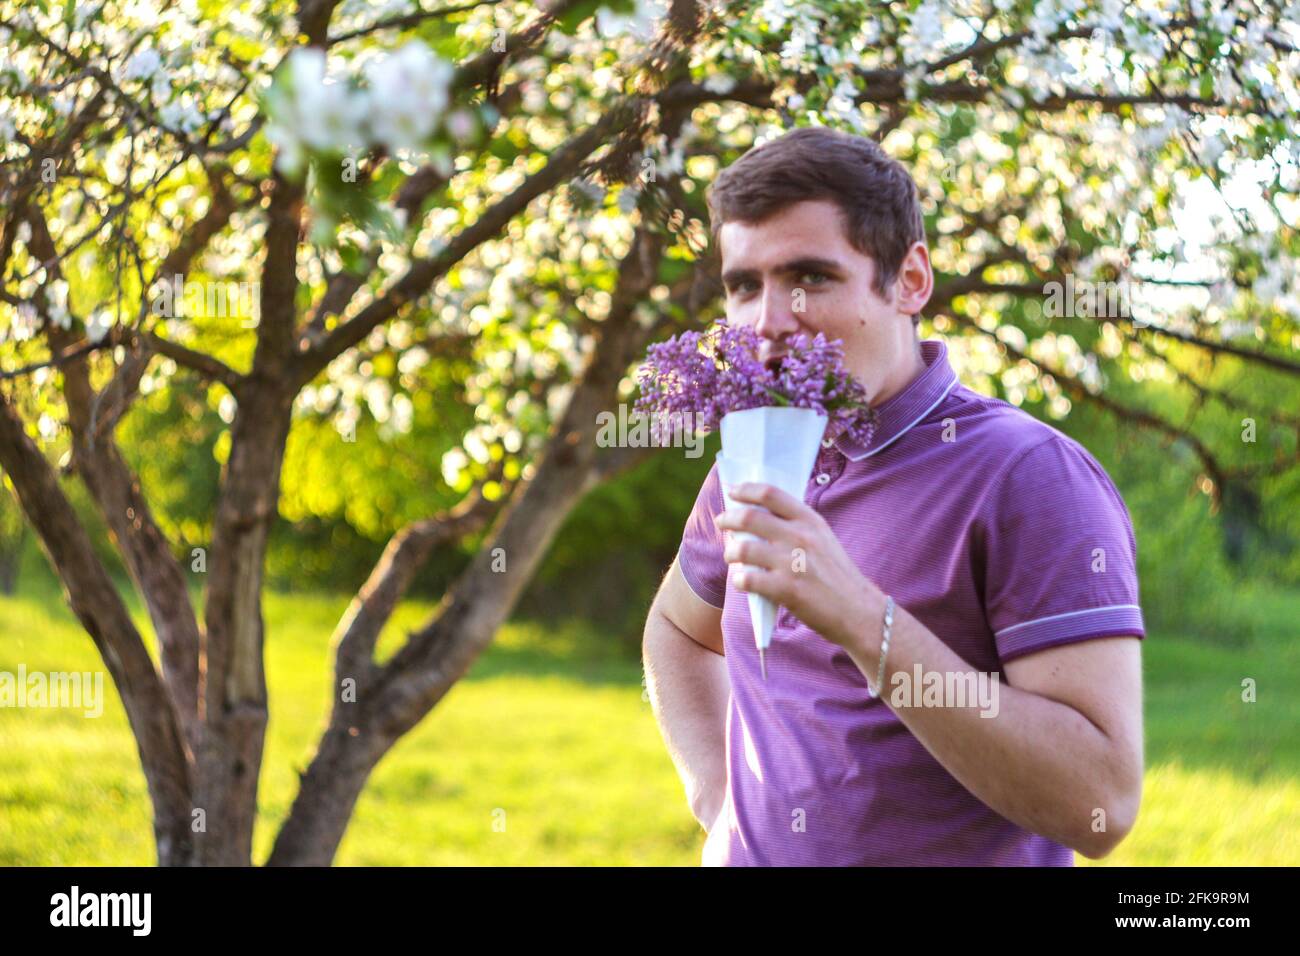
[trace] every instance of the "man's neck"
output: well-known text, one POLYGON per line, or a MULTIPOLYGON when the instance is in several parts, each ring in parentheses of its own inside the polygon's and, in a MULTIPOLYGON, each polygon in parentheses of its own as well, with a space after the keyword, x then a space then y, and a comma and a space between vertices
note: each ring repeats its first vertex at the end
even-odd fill
POLYGON ((926 365, 921 350, 919 337, 914 332, 912 349, 907 353, 907 361, 900 362, 896 368, 882 385, 881 389, 871 402, 873 407, 881 405, 905 389, 917 377, 925 371, 926 365))

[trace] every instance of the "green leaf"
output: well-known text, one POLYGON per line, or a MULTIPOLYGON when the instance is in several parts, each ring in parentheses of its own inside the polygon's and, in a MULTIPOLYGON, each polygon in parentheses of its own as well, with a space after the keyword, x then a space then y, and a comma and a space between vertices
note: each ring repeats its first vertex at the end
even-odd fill
POLYGON ((692 270, 692 264, 684 260, 665 257, 659 262, 658 277, 660 283, 670 285, 686 277, 692 270))
POLYGON ((357 246, 350 244, 341 244, 338 250, 345 271, 351 274, 364 277, 370 271, 370 266, 363 252, 357 246))
POLYGON ((508 164, 512 162, 520 153, 519 147, 507 136, 503 136, 494 140, 487 149, 490 154, 508 164))
POLYGON ((596 11, 603 6, 619 12, 630 12, 634 7, 634 0, 584 0, 575 5, 556 21, 557 28, 565 34, 571 36, 575 34, 582 23, 586 20, 595 15, 596 11))

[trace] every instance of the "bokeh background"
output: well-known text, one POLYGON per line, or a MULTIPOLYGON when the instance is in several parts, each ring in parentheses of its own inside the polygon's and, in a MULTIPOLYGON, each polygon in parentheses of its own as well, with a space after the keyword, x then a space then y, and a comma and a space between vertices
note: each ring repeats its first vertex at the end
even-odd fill
MULTIPOLYGON (((186 274, 199 283, 259 281, 274 202, 309 168, 293 310, 305 322, 350 267, 364 275, 349 291, 363 302, 532 174, 568 160, 560 145, 628 96, 657 104, 594 163, 560 168, 554 184, 428 282, 407 310, 322 367, 293 405, 275 517, 264 556, 267 713, 252 861, 265 861, 332 711, 332 634, 395 533, 476 493, 503 504, 533 480, 598 342, 635 320, 657 339, 720 315, 702 195, 713 175, 753 145, 796 125, 826 124, 877 137, 918 179, 939 286, 920 335, 944 339, 962 382, 1045 420, 1089 448, 1120 487, 1136 528, 1145 638, 1146 789, 1136 830, 1102 865, 1300 864, 1300 289, 1297 272, 1300 15, 1294 5, 1132 3, 474 3, 440 13, 432 4, 290 3, 181 4, 161 21, 149 4, 5 4, 0 63, 6 294, 0 305, 0 393, 47 461, 157 661, 155 629, 101 508, 67 465, 77 446, 54 349, 123 334, 143 297, 131 253, 154 264, 225 188, 238 209, 186 274), (414 76, 484 126, 472 137, 418 129, 434 160, 408 155, 393 129, 365 131, 353 104, 325 94, 304 107, 312 72, 275 72, 299 32, 342 70, 418 43, 468 72, 414 76), (99 78, 88 62, 164 115, 119 108, 76 132, 89 142, 45 185, 25 172, 60 143, 99 78), (1066 277, 1138 281, 1133 317, 1053 316, 1044 311, 1045 284, 1066 277), (629 244, 661 237, 635 306, 620 299, 629 244), (96 242, 73 244, 113 204, 137 148, 143 171, 96 242), (366 145, 359 183, 332 176, 350 136, 392 136, 366 145), (24 220, 41 208, 65 268, 50 269, 24 220), (213 158, 196 141, 239 143, 213 158)), ((341 865, 697 865, 703 844, 646 697, 639 650, 646 613, 718 445, 712 436, 697 459, 676 448, 646 450, 584 484, 501 627, 461 680, 373 771, 334 860, 341 865)), ((92 720, 71 709, 0 707, 0 865, 154 864, 150 797, 121 701, 108 680, 105 714, 92 720)), ((210 543, 238 411, 229 389, 175 355, 152 363, 114 437, 201 609, 207 581, 190 556, 210 543)), ((102 671, 104 667, 0 469, 0 671, 102 671)), ((382 634, 376 658, 394 653, 495 539, 495 520, 433 548, 382 634)), ((150 330, 245 373, 265 327, 199 309, 150 330)), ((113 338, 86 363, 97 388, 119 371, 129 340, 113 338)), ((634 362, 601 407, 631 402, 634 362)), ((418 127, 429 100, 385 104, 418 127)), ((323 334, 356 313, 325 314, 323 334)))
MULTIPOLYGON (((684 521, 717 447, 712 437, 696 462, 674 448, 589 496, 568 521, 518 611, 449 698, 377 768, 338 853, 340 865, 697 864, 704 835, 691 816, 644 691, 639 639, 653 591, 675 552, 684 521), (511 808, 505 833, 490 826, 497 807, 511 808)), ((1123 440, 1113 423, 1077 408, 1055 425, 1090 448, 1118 484, 1134 520, 1147 637, 1143 645, 1148 776, 1138 826, 1111 856, 1079 865, 1295 865, 1300 859, 1300 593, 1291 541, 1251 526, 1232 529, 1195 488, 1196 466, 1159 446, 1123 440), (1224 541, 1234 533, 1249 541, 1237 561, 1228 559, 1224 541), (1243 678, 1257 681, 1256 702, 1242 702, 1243 678)), ((0 862, 10 865, 153 863, 149 802, 121 705, 110 691, 104 717, 88 721, 75 711, 0 709, 0 862)), ((271 708, 257 853, 262 856, 295 791, 296 775, 313 746, 329 705, 328 640, 354 585, 383 544, 342 518, 279 527, 270 560, 277 576, 266 607, 271 708)), ((102 666, 28 535, 12 590, 0 599, 0 669, 95 670, 102 666)), ((427 615, 444 584, 474 550, 472 541, 432 574, 388 629, 389 641, 427 615)), ((1295 512, 1295 494, 1281 487, 1260 513, 1295 512)), ((183 471, 174 476, 173 501, 195 501, 183 471)), ((1169 409, 1186 407, 1170 390, 1169 409)))

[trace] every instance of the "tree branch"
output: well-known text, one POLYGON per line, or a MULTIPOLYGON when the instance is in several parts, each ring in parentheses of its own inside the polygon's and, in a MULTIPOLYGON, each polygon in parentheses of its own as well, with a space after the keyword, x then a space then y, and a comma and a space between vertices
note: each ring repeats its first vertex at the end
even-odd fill
POLYGON ((400 279, 353 318, 329 332, 316 347, 300 354, 297 379, 304 384, 312 379, 336 357, 360 342, 375 328, 395 315, 405 305, 427 292, 434 282, 479 245, 496 235, 534 199, 552 189, 575 171, 585 157, 605 142, 609 134, 629 119, 622 111, 612 110, 596 123, 554 151, 544 167, 526 178, 516 190, 493 204, 473 223, 465 227, 434 256, 415 261, 400 279))
POLYGON ((1101 393, 1090 390, 1077 378, 1038 361, 999 338, 994 331, 984 328, 971 318, 950 311, 941 313, 959 325, 971 329, 991 338, 1009 355, 1015 359, 1033 365, 1056 380, 1072 398, 1093 403, 1129 423, 1158 432, 1174 440, 1185 442, 1197 456, 1213 483, 1212 497, 1217 509, 1221 492, 1226 476, 1225 471, 1209 448, 1195 435, 1148 411, 1128 407, 1101 393))
POLYGON ((161 337, 150 331, 144 331, 137 334, 137 340, 143 348, 171 359, 179 365, 196 372, 205 378, 222 384, 237 395, 241 392, 244 376, 209 354, 196 351, 173 341, 161 337))
POLYGON ((347 677, 355 679, 360 689, 368 686, 375 670, 373 654, 380 633, 418 573, 434 550, 481 529, 508 499, 509 488, 501 498, 491 501, 483 497, 483 483, 500 480, 500 468, 477 485, 456 507, 436 516, 409 524, 391 538, 380 560, 340 621, 332 643, 335 648, 337 687, 347 677))
POLYGON ((418 10, 412 13, 385 18, 363 27, 328 38, 324 45, 331 46, 387 29, 405 30, 428 20, 442 18, 456 13, 465 12, 481 6, 498 4, 502 0, 473 0, 471 2, 428 10, 418 10))
POLYGON ((1267 353, 1244 349, 1224 342, 1216 342, 1166 328, 1135 323, 1134 327, 1142 332, 1172 339, 1193 345, 1217 353, 1230 355, 1293 375, 1300 375, 1300 363, 1267 353))

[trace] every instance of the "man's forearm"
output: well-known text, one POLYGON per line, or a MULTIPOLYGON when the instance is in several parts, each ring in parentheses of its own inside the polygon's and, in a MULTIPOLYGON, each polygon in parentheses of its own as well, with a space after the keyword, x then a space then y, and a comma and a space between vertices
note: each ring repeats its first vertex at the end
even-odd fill
POLYGON ((683 782, 693 814, 705 828, 711 826, 721 809, 726 790, 725 724, 730 691, 725 658, 697 643, 657 611, 652 610, 643 637, 643 662, 651 705, 672 759, 683 782))
MULTIPOLYGON (((999 685, 997 716, 983 717, 979 706, 895 706, 892 699, 898 684, 889 675, 904 673, 913 684, 917 663, 923 673, 954 674, 975 673, 975 669, 913 616, 897 607, 887 661, 886 679, 878 693, 919 741, 963 785, 986 804, 1016 824, 1092 856, 1108 847, 1107 837, 1092 830, 1096 809, 1104 809, 1108 832, 1124 834, 1131 827, 1138 808, 1130 798, 1133 787, 1115 769, 1115 745, 1099 727, 1073 707, 1003 683, 999 685)), ((879 671, 879 644, 868 638, 849 653, 874 689, 879 671)))

